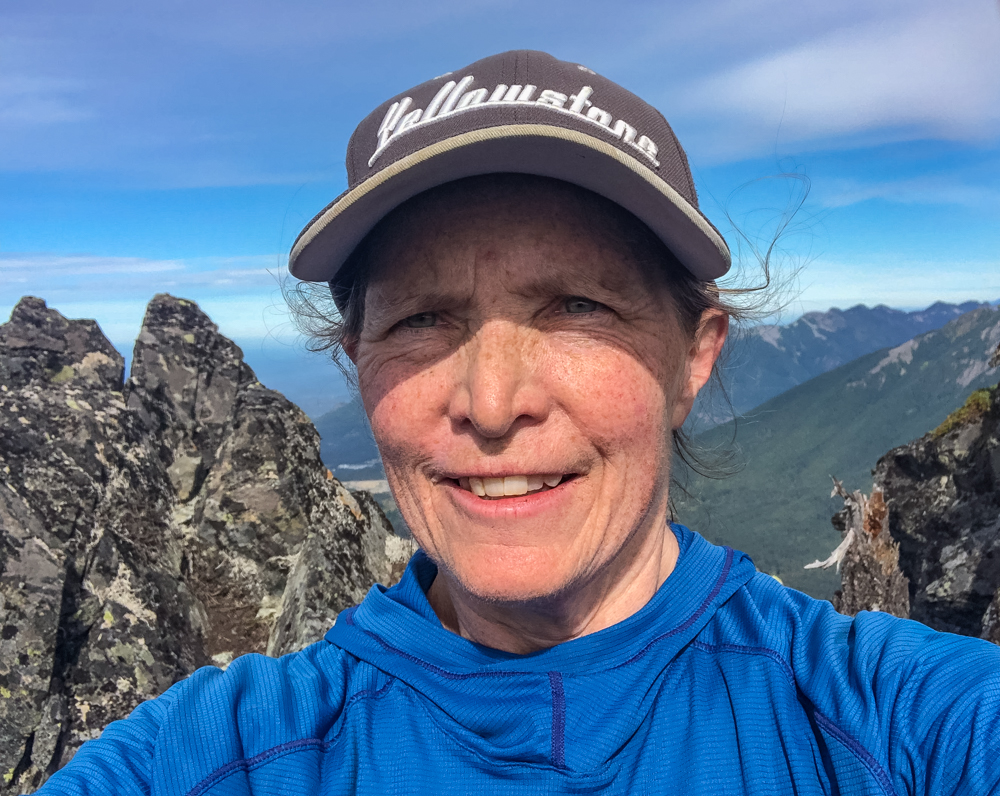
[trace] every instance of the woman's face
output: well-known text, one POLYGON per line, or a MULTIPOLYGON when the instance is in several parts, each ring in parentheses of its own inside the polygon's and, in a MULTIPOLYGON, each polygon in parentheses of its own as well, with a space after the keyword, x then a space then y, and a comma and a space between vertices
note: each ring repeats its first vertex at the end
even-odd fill
POLYGON ((618 235, 620 222, 599 203, 571 186, 543 180, 486 180, 449 186, 412 202, 384 224, 372 254, 373 274, 366 297, 363 331, 350 352, 357 365, 360 390, 398 507, 421 547, 460 586, 479 599, 522 602, 559 594, 631 565, 649 534, 664 532, 667 513, 671 429, 681 426, 714 361, 680 327, 665 280, 651 267, 642 268, 618 235))

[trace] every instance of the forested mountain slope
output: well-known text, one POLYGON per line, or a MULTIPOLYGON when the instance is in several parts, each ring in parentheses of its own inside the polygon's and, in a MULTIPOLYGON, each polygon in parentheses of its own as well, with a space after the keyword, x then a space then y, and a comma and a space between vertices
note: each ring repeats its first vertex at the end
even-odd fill
MULTIPOLYGON (((959 305, 938 302, 923 310, 908 312, 879 305, 872 308, 860 304, 845 310, 833 308, 825 312, 809 312, 787 326, 762 325, 732 335, 721 360, 729 397, 737 416, 798 385, 871 352, 898 345, 920 334, 939 328, 963 314, 988 305, 976 302, 966 302, 959 305)), ((703 427, 732 419, 732 411, 717 399, 710 403, 702 401, 695 413, 703 427)))
POLYGON ((741 419, 710 430, 696 438, 701 449, 735 450, 740 473, 718 481, 684 472, 691 498, 677 496, 680 519, 711 539, 749 552, 760 569, 779 575, 788 584, 818 596, 829 597, 836 586, 835 572, 803 571, 804 564, 827 555, 840 541, 829 520, 841 503, 829 498, 832 475, 842 480, 848 489, 871 489, 871 469, 884 452, 933 430, 974 390, 997 382, 997 367, 989 367, 988 360, 1000 340, 1000 310, 983 307, 898 346, 869 354, 798 386, 754 409, 741 419))

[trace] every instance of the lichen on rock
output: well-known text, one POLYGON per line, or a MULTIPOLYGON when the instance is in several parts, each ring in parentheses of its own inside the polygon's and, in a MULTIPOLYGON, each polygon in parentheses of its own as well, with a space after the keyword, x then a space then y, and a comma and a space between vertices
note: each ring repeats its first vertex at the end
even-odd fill
POLYGON ((358 600, 375 581, 396 578, 414 547, 394 535, 374 501, 363 493, 348 493, 320 463, 317 433, 308 418, 284 397, 260 384, 236 347, 193 302, 158 294, 149 305, 134 352, 129 380, 123 383, 124 361, 93 321, 68 320, 36 298, 24 297, 0 331, 0 761, 4 776, 0 790, 31 792, 107 724, 203 665, 224 664, 243 652, 287 652, 319 639, 341 609, 358 600))

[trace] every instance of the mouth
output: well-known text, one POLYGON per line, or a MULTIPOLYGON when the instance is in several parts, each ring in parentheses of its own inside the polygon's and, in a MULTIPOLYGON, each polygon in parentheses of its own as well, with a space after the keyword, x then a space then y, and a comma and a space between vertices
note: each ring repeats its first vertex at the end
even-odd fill
POLYGON ((484 500, 499 500, 504 498, 534 494, 548 491, 575 477, 575 474, 554 474, 550 475, 513 475, 502 477, 461 477, 457 479, 449 479, 452 483, 484 500))

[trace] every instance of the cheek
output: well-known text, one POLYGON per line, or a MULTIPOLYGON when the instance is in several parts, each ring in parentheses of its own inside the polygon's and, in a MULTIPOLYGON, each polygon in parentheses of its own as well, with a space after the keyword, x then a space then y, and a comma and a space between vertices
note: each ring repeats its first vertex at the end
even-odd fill
POLYGON ((625 451, 642 457, 649 464, 649 457, 658 458, 664 441, 669 435, 667 394, 661 381, 662 375, 652 370, 632 355, 619 349, 603 349, 584 356, 576 356, 564 361, 562 367, 554 367, 551 375, 554 391, 561 396, 561 402, 574 422, 603 454, 611 455, 625 451))
MULTIPOLYGON (((414 443, 442 437, 433 433, 444 416, 449 394, 448 380, 439 367, 413 371, 401 363, 385 362, 378 367, 366 368, 359 361, 358 380, 363 403, 370 419, 372 430, 387 464, 420 456, 414 443)), ((433 451, 425 449, 424 453, 433 455, 433 451)))

